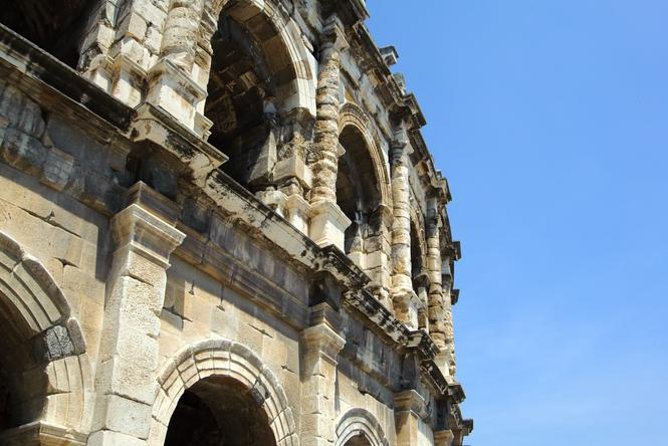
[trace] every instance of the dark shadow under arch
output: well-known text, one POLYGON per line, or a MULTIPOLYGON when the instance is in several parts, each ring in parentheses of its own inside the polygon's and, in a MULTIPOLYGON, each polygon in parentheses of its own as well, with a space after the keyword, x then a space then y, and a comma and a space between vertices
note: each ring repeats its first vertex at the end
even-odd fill
POLYGON ((349 125, 342 130, 339 137, 339 142, 345 152, 339 159, 337 182, 337 203, 343 212, 353 222, 346 231, 344 244, 346 253, 359 252, 364 253, 370 249, 365 242, 368 235, 380 229, 374 227, 374 213, 380 206, 382 202, 380 184, 374 164, 369 154, 369 149, 364 137, 356 127, 349 125))
POLYGON ((179 401, 168 428, 165 446, 275 446, 276 442, 266 413, 258 402, 256 393, 238 381, 228 377, 213 376, 200 381, 184 392, 179 401))

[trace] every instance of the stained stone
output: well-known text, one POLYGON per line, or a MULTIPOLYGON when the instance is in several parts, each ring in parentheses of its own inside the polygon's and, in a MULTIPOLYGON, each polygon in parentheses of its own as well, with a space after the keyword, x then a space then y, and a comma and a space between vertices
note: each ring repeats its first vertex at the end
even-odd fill
POLYGON ((426 122, 400 74, 389 71, 399 55, 392 47, 377 49, 364 22, 368 15, 364 1, 200 0, 23 1, 7 4, 0 14, 0 254, 0 445, 200 445, 243 444, 263 446, 461 445, 474 426, 458 409, 465 396, 456 376, 453 318, 458 291, 453 289, 453 263, 460 258, 459 242, 453 241, 446 208, 451 196, 446 181, 434 165, 419 129, 426 122))

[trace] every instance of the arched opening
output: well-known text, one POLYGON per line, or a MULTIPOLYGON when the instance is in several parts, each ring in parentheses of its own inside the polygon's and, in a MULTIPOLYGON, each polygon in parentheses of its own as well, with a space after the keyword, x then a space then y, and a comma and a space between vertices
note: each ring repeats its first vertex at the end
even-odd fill
POLYGON ((94 9, 100 4, 94 1, 82 0, 9 0, 4 2, 0 11, 0 22, 74 69, 78 62, 83 37, 87 29, 88 21, 94 9))
POLYGON ((254 192, 266 189, 271 183, 272 170, 278 159, 277 147, 280 139, 281 113, 285 110, 288 92, 294 93, 293 81, 296 75, 288 52, 276 27, 262 10, 246 2, 230 2, 219 15, 218 26, 211 39, 213 53, 207 90, 208 94, 203 113, 212 123, 209 142, 229 156, 229 161, 223 165, 223 170, 238 182, 254 192))
POLYGON ((362 432, 358 435, 353 437, 349 440, 346 442, 344 446, 372 446, 372 444, 362 432))
POLYGON ((345 239, 344 246, 346 254, 350 255, 361 267, 365 268, 364 255, 372 251, 376 251, 381 246, 372 246, 372 237, 378 235, 380 230, 380 223, 376 213, 381 203, 381 194, 378 179, 364 137, 355 126, 346 126, 339 136, 339 142, 345 151, 344 155, 340 157, 338 166, 337 189, 337 203, 343 212, 352 222, 345 232, 345 239))
POLYGON ((337 439, 334 446, 389 446, 389 443, 383 432, 382 428, 375 417, 370 413, 363 409, 356 408, 351 410, 344 415, 339 422, 336 428, 337 439))
POLYGON ((428 312, 429 302, 429 277, 425 267, 425 256, 424 249, 427 247, 423 245, 423 233, 419 231, 414 221, 411 221, 410 229, 411 239, 411 266, 412 282, 413 288, 422 303, 422 307, 418 312, 418 328, 429 330, 429 317, 428 312))
POLYGON ((29 327, 4 295, 0 295, 0 327, 3 327, 0 339, 0 433, 39 420, 43 412, 47 389, 46 362, 39 360, 39 345, 34 345, 36 341, 32 338, 33 334, 29 327))
POLYGON ((219 376, 213 376, 200 381, 183 393, 169 423, 165 446, 276 446, 276 440, 270 426, 267 414, 259 402, 262 393, 248 388, 234 378, 219 376))

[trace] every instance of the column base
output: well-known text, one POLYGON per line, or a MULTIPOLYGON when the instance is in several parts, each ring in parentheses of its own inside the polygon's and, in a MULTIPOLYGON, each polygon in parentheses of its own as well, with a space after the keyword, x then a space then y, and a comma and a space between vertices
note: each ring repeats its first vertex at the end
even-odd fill
POLYGON ((309 215, 310 207, 308 203, 301 195, 294 194, 287 197, 285 204, 285 218, 294 226, 305 235, 308 235, 309 219, 309 215))
POLYGON ((309 235, 315 243, 322 247, 333 245, 344 252, 345 231, 352 222, 343 212, 337 204, 327 201, 319 201, 311 205, 310 216, 309 235))
POLYGON ((95 66, 86 73, 86 77, 114 97, 130 107, 135 107, 141 103, 142 97, 142 92, 139 86, 142 85, 147 74, 145 70, 138 64, 124 54, 119 54, 114 57, 107 56, 101 57, 94 61, 95 66))
POLYGON ((173 62, 167 59, 161 59, 148 73, 149 90, 146 101, 151 103, 163 109, 176 118, 182 124, 190 129, 201 137, 206 133, 208 122, 199 119, 196 126, 196 115, 197 105, 207 97, 207 92, 193 79, 173 62))
POLYGON ((396 317, 408 327, 413 330, 417 330, 419 327, 419 313, 423 307, 422 302, 413 289, 401 289, 396 291, 392 292, 391 297, 395 314, 396 317))

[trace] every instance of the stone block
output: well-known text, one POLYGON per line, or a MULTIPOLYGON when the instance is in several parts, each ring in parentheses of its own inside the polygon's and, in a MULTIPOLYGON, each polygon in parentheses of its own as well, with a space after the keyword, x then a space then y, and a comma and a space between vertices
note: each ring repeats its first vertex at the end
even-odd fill
POLYGON ((121 22, 117 25, 119 30, 122 30, 125 36, 131 37, 140 42, 144 40, 148 28, 146 20, 139 15, 131 12, 125 16, 121 22))
POLYGON ((336 204, 326 201, 322 201, 311 205, 310 216, 309 236, 321 247, 330 245, 334 245, 342 251, 344 250, 344 238, 345 230, 351 223, 351 221, 336 204))
POLYGON ((106 430, 102 431, 98 431, 91 434, 87 442, 87 446, 146 446, 146 441, 135 437, 117 432, 106 430))
POLYGON ((40 173, 47 156, 47 149, 39 140, 19 130, 8 128, 5 132, 1 148, 0 156, 10 165, 31 175, 37 175, 40 173))
POLYGON ((54 148, 51 148, 47 155, 42 174, 41 181, 48 186, 61 192, 65 188, 69 181, 71 176, 74 172, 75 162, 74 157, 54 148))
POLYGON ((112 394, 109 394, 104 397, 107 403, 103 427, 108 430, 123 434, 140 439, 144 439, 148 438, 152 407, 148 405, 112 394))

